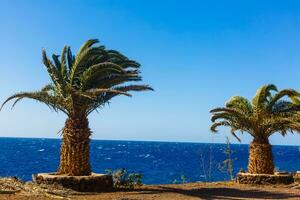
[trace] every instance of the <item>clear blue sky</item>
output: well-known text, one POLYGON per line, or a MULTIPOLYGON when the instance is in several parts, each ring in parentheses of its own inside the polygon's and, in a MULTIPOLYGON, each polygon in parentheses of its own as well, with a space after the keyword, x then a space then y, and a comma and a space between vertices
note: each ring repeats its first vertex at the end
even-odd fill
MULTIPOLYGON (((41 61, 41 49, 45 47, 48 53, 59 53, 65 44, 71 45, 73 50, 77 50, 82 42, 90 38, 99 38, 101 42, 109 48, 118 50, 141 63, 144 82, 150 84, 155 88, 155 92, 135 93, 133 98, 119 97, 99 113, 95 113, 90 116, 90 125, 94 133, 93 138, 100 139, 151 140, 205 142, 224 142, 229 129, 221 129, 219 134, 212 136, 209 131, 210 121, 209 109, 223 105, 228 98, 237 94, 252 98, 257 88, 263 84, 274 83, 280 88, 295 88, 300 90, 300 1, 263 0, 235 1, 149 0, 105 0, 93 1, 81 0, 21 1, 0 0, 0 100, 15 92, 37 90, 50 81, 41 61)), ((0 136, 35 137, 59 137, 58 130, 64 126, 65 114, 52 112, 44 105, 27 100, 17 105, 12 112, 8 106, 0 114, 0 136)), ((290 135, 283 140, 280 136, 271 137, 273 144, 300 144, 300 135, 290 135)), ((248 143, 251 138, 247 136, 242 136, 243 143, 248 143)))

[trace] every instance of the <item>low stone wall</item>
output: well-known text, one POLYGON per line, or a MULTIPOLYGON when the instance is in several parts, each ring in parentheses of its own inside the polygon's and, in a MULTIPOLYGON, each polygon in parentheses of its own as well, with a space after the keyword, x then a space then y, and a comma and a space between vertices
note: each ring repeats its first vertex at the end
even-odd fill
POLYGON ((241 184, 290 184, 294 182, 293 176, 290 174, 280 174, 276 175, 262 174, 258 174, 242 173, 238 173, 236 177, 236 182, 240 183, 241 184))
POLYGON ((95 192, 108 191, 113 189, 113 183, 112 176, 103 174, 97 174, 93 173, 89 176, 75 176, 57 175, 54 173, 41 173, 39 174, 33 175, 33 182, 37 183, 38 184, 59 184, 66 188, 68 188, 72 189, 76 191, 85 192, 95 192))

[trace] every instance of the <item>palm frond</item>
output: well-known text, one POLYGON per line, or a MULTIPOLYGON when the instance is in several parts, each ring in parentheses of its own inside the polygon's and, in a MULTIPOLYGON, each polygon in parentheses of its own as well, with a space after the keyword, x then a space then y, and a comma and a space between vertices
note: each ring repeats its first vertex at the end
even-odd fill
POLYGON ((69 82, 68 73, 67 64, 66 59, 68 50, 68 46, 64 46, 63 50, 62 51, 60 63, 61 63, 61 69, 60 73, 62 77, 65 81, 65 82, 69 82))
POLYGON ((213 130, 219 126, 230 126, 232 135, 238 138, 235 133, 236 131, 247 132, 255 138, 266 139, 271 135, 278 132, 282 134, 283 136, 289 132, 300 132, 300 104, 297 104, 293 98, 298 99, 299 95, 297 91, 289 89, 279 91, 273 95, 270 91, 277 91, 276 85, 269 84, 261 87, 257 92, 251 103, 245 98, 238 96, 232 97, 226 104, 226 108, 216 108, 210 111, 213 115, 211 119, 213 123, 213 130), (219 120, 223 120, 219 124, 219 120))
POLYGON ((12 100, 14 100, 14 102, 12 106, 12 108, 21 100, 25 98, 33 99, 45 104, 55 110, 55 111, 60 110, 65 113, 67 113, 67 111, 64 107, 62 100, 62 99, 57 96, 52 96, 47 93, 48 92, 41 91, 37 91, 39 92, 23 92, 15 94, 6 99, 2 105, 0 109, 1 111, 5 104, 12 100))
POLYGON ((98 80, 100 76, 102 79, 106 77, 106 78, 110 79, 112 75, 120 74, 124 72, 122 68, 118 65, 113 63, 107 62, 102 62, 104 63, 99 63, 94 65, 90 67, 86 70, 83 73, 81 77, 80 84, 81 82, 81 89, 84 90, 92 88, 90 87, 95 87, 93 83, 98 80))
POLYGON ((300 95, 296 90, 290 89, 284 89, 286 90, 282 90, 275 94, 271 99, 268 105, 267 109, 270 111, 276 102, 277 102, 281 99, 286 96, 290 98, 291 99, 293 99, 299 97, 300 95))
POLYGON ((231 124, 227 121, 219 121, 221 122, 216 122, 211 125, 210 130, 213 132, 217 132, 217 128, 220 126, 231 126, 231 124))
POLYGON ((61 92, 64 85, 64 80, 62 80, 62 78, 60 74, 60 72, 58 72, 58 70, 48 58, 47 57, 46 52, 43 48, 42 54, 43 60, 43 62, 46 67, 49 74, 54 84, 58 87, 61 92))
POLYGON ((118 51, 112 50, 108 50, 102 45, 94 46, 99 41, 96 39, 91 39, 84 43, 79 50, 77 55, 73 55, 69 46, 64 46, 61 55, 52 54, 52 60, 48 59, 45 49, 42 53, 43 62, 46 67, 52 82, 44 87, 39 92, 24 92, 16 94, 10 97, 3 103, 2 108, 8 101, 15 100, 13 106, 22 99, 27 98, 36 100, 45 104, 55 110, 61 110, 71 117, 86 116, 92 111, 102 107, 114 97, 119 95, 132 96, 127 92, 135 91, 153 90, 149 85, 126 85, 130 82, 135 81, 141 81, 140 71, 137 68, 141 67, 137 62, 129 59, 118 51))
POLYGON ((252 101, 252 106, 253 104, 254 109, 259 109, 259 110, 264 108, 265 104, 266 104, 268 99, 266 98, 270 97, 271 93, 269 92, 273 91, 277 91, 277 87, 275 85, 271 84, 267 85, 265 85, 261 87, 257 90, 257 92, 252 101))
POLYGON ((235 97, 231 97, 228 102, 225 103, 226 107, 230 108, 237 109, 245 113, 251 113, 252 111, 252 106, 250 102, 245 98, 240 96, 233 96, 235 97))
POLYGON ((122 86, 116 87, 114 89, 118 91, 128 92, 129 91, 145 91, 147 90, 154 91, 154 89, 148 85, 130 85, 126 86, 122 86))

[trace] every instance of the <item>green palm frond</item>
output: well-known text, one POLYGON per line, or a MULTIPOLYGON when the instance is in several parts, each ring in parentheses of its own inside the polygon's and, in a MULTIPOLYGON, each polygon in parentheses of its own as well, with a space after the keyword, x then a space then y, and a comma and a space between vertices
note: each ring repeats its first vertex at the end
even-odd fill
POLYGON ((93 83, 100 80, 105 78, 110 79, 112 75, 116 75, 117 74, 121 75, 124 71, 119 65, 113 63, 107 62, 102 62, 104 63, 99 63, 89 67, 88 69, 84 71, 81 77, 81 79, 80 81, 82 90, 85 90, 91 88, 89 87, 93 87, 93 83))
POLYGON ((237 109, 243 112, 250 113, 252 112, 252 106, 250 102, 245 98, 240 96, 235 96, 231 98, 230 98, 228 102, 225 104, 227 108, 232 108, 237 109))
POLYGON ((145 91, 147 90, 154 91, 153 88, 148 85, 130 85, 126 86, 122 86, 116 87, 113 89, 120 91, 126 92, 131 91, 145 91))
POLYGON ((69 82, 68 75, 68 71, 66 59, 67 54, 68 50, 68 46, 64 46, 63 50, 62 51, 60 63, 61 65, 61 69, 60 73, 65 82, 69 82))
POLYGON ((104 93, 110 93, 119 94, 117 95, 121 94, 126 96, 131 97, 132 95, 126 92, 120 90, 112 89, 104 89, 98 88, 100 89, 91 89, 84 92, 86 95, 90 96, 94 96, 95 98, 104 93))
POLYGON ((58 72, 56 73, 60 74, 61 72, 61 64, 59 59, 59 55, 57 55, 53 54, 52 57, 53 62, 54 60, 54 64, 57 69, 58 72))
POLYGON ((217 128, 220 126, 229 126, 230 128, 231 124, 227 121, 222 121, 214 123, 213 123, 210 128, 211 131, 213 132, 217 132, 217 128))
POLYGON ((231 127, 231 131, 230 131, 233 136, 240 142, 241 142, 240 138, 236 135, 234 125, 227 121, 219 121, 221 122, 216 122, 211 125, 210 130, 214 133, 218 132, 217 131, 217 127, 222 126, 226 126, 231 127))
POLYGON ((70 116, 82 115, 86 116, 94 110, 102 107, 114 97, 120 95, 131 96, 130 91, 140 91, 153 90, 149 85, 125 85, 126 83, 134 81, 141 81, 140 71, 137 68, 141 67, 138 62, 129 59, 117 51, 113 50, 106 50, 104 46, 95 46, 99 41, 95 38, 84 43, 79 50, 77 56, 73 55, 69 46, 65 46, 62 51, 61 55, 52 55, 52 60, 48 59, 45 50, 42 50, 43 62, 46 67, 52 82, 44 87, 39 91, 35 92, 27 92, 19 93, 10 97, 3 103, 2 107, 11 100, 15 100, 15 103, 25 98, 34 99, 47 105, 55 110, 60 110, 70 116))
POLYGON ((296 104, 294 98, 298 99, 299 94, 297 91, 289 89, 278 91, 275 85, 269 84, 271 85, 266 85, 259 88, 255 96, 252 100, 252 104, 248 100, 243 97, 237 96, 232 97, 226 104, 226 107, 222 108, 216 108, 210 111, 213 115, 211 119, 213 123, 210 129, 214 132, 216 131, 216 127, 221 126, 227 126, 231 127, 231 134, 239 140, 235 132, 237 131, 242 132, 247 132, 255 138, 265 139, 277 132, 281 133, 283 136, 289 132, 300 132, 300 104, 296 104), (273 96, 271 91, 277 92, 273 96))
POLYGON ((268 100, 268 96, 269 98, 271 95, 270 91, 277 91, 277 87, 275 85, 271 84, 267 85, 265 85, 258 89, 257 92, 252 101, 252 106, 253 104, 254 109, 258 109, 259 110, 264 109, 265 106, 268 100))
POLYGON ((75 58, 75 56, 73 56, 72 52, 70 47, 68 45, 67 50, 66 56, 67 60, 67 64, 69 69, 67 70, 71 71, 71 69, 72 69, 75 58))
POLYGON ((220 107, 213 109, 209 112, 214 114, 216 113, 225 112, 230 113, 236 115, 243 115, 243 113, 239 110, 232 108, 223 107, 220 107))
POLYGON ((267 109, 270 110, 271 110, 275 103, 279 100, 286 96, 290 98, 293 102, 293 100, 298 98, 300 95, 296 90, 290 89, 284 89, 286 90, 282 90, 278 92, 278 93, 273 96, 268 105, 267 109))
POLYGON ((0 109, 1 110, 6 103, 12 100, 14 100, 14 104, 13 102, 12 108, 20 101, 25 98, 27 98, 35 100, 45 104, 54 110, 57 111, 59 110, 65 113, 67 113, 67 110, 63 107, 65 107, 64 102, 60 101, 63 100, 57 96, 51 95, 44 91, 40 91, 36 92, 23 92, 15 94, 6 99, 2 105, 0 109))
POLYGON ((53 82, 59 90, 59 91, 63 92, 62 91, 64 85, 64 81, 61 76, 60 72, 58 70, 51 61, 47 58, 46 52, 43 48, 42 52, 43 62, 47 69, 48 73, 51 78, 53 82))

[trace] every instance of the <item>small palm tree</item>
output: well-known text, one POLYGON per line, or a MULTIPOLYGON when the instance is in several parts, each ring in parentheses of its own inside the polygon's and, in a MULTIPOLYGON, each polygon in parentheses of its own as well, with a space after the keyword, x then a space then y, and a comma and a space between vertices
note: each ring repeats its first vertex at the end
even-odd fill
POLYGON ((11 100, 15 100, 13 106, 18 102, 24 98, 28 98, 36 100, 45 104, 56 111, 61 111, 68 116, 63 129, 60 159, 60 165, 58 170, 58 174, 64 174, 72 176, 87 175, 91 175, 91 170, 89 158, 89 148, 91 131, 89 127, 88 116, 91 112, 103 107, 107 103, 114 97, 120 95, 131 96, 128 91, 136 91, 153 90, 147 85, 125 85, 125 83, 135 81, 141 81, 139 68, 140 64, 135 61, 129 59, 120 53, 114 50, 108 50, 103 46, 94 46, 99 40, 93 39, 84 43, 81 47, 77 55, 73 55, 69 46, 65 46, 62 51, 61 56, 52 54, 52 61, 48 58, 44 49, 42 53, 43 61, 51 78, 52 83, 43 87, 40 91, 34 92, 24 92, 18 93, 10 97, 4 102, 2 106, 11 100))
POLYGON ((292 132, 295 131, 299 132, 300 128, 299 117, 296 111, 298 108, 293 102, 297 100, 298 93, 294 90, 288 89, 277 92, 276 85, 269 84, 271 85, 266 85, 259 88, 251 103, 243 97, 239 96, 235 96, 230 99, 223 108, 216 108, 210 111, 213 115, 211 119, 213 123, 211 127, 211 131, 216 132, 216 128, 220 126, 229 126, 231 129, 231 134, 240 141, 235 131, 245 132, 249 133, 253 138, 249 148, 249 153, 248 172, 255 174, 274 174, 274 165, 272 151, 269 141, 269 137, 273 134, 277 132, 284 136, 286 135, 288 131, 292 132), (272 95, 271 91, 275 91, 276 93, 272 95))

